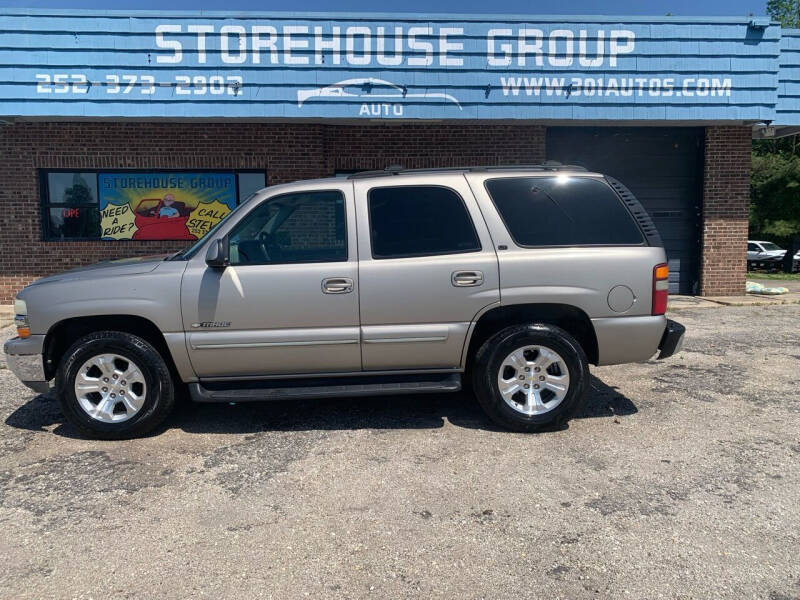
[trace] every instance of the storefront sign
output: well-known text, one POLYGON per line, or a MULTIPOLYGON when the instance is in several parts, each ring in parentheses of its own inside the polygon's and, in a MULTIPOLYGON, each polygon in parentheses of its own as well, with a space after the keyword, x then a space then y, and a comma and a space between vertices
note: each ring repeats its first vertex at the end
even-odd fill
POLYGON ((192 240, 201 238, 234 208, 236 203, 236 188, 234 173, 99 173, 99 208, 101 216, 101 238, 108 239, 163 240, 192 240))
POLYGON ((169 15, 153 12, 64 14, 7 11, 0 60, 11 67, 0 67, 0 76, 13 84, 0 87, 0 114, 72 116, 277 118, 456 119, 691 120, 765 120, 776 116, 781 30, 777 25, 753 25, 748 17, 711 19, 584 17, 505 17, 385 15, 229 15, 222 13, 169 15))

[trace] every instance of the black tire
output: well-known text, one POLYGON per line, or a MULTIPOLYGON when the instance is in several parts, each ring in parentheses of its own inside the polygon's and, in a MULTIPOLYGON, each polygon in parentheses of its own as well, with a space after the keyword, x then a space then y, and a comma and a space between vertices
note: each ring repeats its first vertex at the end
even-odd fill
POLYGON ((114 331, 100 331, 88 335, 75 342, 63 356, 56 375, 56 392, 66 419, 86 436, 98 439, 127 439, 142 436, 162 423, 169 415, 175 403, 175 391, 169 368, 160 354, 149 342, 132 334, 114 331), (112 353, 133 361, 140 369, 146 384, 146 391, 144 401, 139 410, 127 420, 119 422, 106 422, 93 418, 82 409, 76 396, 74 386, 75 378, 82 365, 94 356, 105 353, 112 353))
POLYGON ((554 325, 534 323, 507 327, 489 338, 481 347, 476 354, 471 378, 475 395, 480 405, 493 422, 507 429, 522 432, 532 432, 561 426, 576 414, 585 403, 590 385, 590 375, 586 356, 581 346, 569 333, 554 325), (557 352, 563 360, 569 373, 569 387, 563 401, 551 410, 537 415, 526 415, 510 407, 501 395, 497 381, 499 370, 506 357, 516 349, 533 345, 547 347, 557 352))

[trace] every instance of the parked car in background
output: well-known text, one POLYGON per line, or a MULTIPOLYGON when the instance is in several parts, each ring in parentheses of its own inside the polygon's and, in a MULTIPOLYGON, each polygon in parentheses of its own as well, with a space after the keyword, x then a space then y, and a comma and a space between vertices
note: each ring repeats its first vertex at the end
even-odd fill
POLYGON ((787 250, 781 248, 772 242, 764 241, 756 241, 748 240, 747 257, 748 262, 778 262, 782 260, 787 250))
MULTIPOLYGON (((773 242, 748 240, 747 253, 747 257, 748 269, 759 267, 777 267, 783 260, 787 251, 773 242)), ((800 266, 800 250, 793 256, 793 270, 796 271, 800 266)))

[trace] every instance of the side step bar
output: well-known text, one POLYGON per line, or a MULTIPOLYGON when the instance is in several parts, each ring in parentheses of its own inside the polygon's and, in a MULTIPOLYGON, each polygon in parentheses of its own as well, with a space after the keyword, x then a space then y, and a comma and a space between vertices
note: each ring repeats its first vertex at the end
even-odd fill
POLYGON ((455 392, 461 391, 461 373, 433 374, 418 376, 379 377, 371 376, 318 379, 313 386, 303 385, 296 385, 297 380, 260 381, 210 382, 189 384, 189 390, 192 401, 203 403, 265 401, 388 395, 455 392))

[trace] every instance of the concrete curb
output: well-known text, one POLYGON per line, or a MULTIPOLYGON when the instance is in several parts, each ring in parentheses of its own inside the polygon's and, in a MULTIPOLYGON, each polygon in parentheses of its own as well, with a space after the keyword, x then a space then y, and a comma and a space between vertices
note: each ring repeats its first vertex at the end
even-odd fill
POLYGON ((693 296, 669 296, 667 311, 682 310, 700 308, 720 308, 719 304, 711 301, 705 297, 693 296))
POLYGON ((697 308, 707 308, 727 306, 756 306, 789 305, 800 304, 800 293, 791 293, 780 296, 767 296, 751 294, 740 296, 700 297, 692 296, 679 296, 670 298, 668 304, 668 311, 683 310, 697 308))
POLYGON ((741 297, 736 296, 730 297, 711 297, 707 298, 708 301, 717 303, 724 306, 760 306, 800 304, 800 294, 789 294, 774 297, 759 295, 748 295, 741 297))

